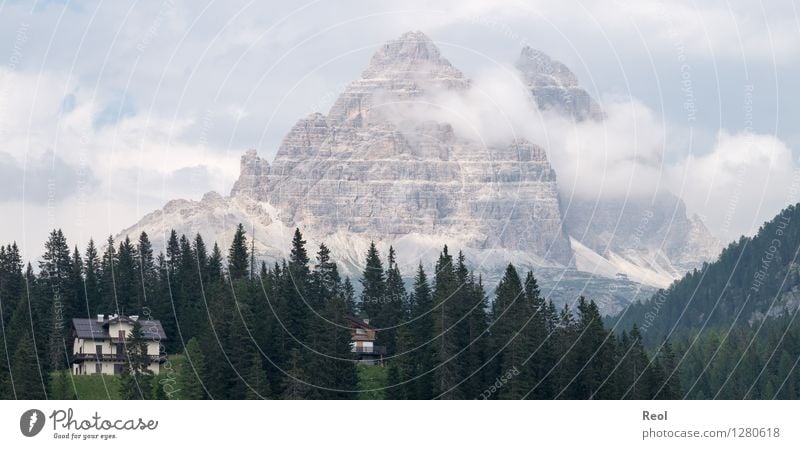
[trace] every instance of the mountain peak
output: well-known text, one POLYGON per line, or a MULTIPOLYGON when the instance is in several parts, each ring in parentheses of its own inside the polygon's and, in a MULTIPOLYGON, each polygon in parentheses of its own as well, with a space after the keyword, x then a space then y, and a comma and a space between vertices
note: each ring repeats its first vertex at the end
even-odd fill
POLYGON ((526 45, 522 50, 516 66, 523 76, 528 85, 538 87, 576 87, 578 83, 577 78, 565 64, 551 58, 547 54, 526 45))
POLYGON ((373 78, 400 78, 415 77, 419 75, 433 75, 462 78, 464 76, 444 58, 435 44, 427 35, 419 31, 409 31, 397 38, 386 43, 378 49, 371 59, 369 67, 364 71, 362 77, 366 79, 373 78))

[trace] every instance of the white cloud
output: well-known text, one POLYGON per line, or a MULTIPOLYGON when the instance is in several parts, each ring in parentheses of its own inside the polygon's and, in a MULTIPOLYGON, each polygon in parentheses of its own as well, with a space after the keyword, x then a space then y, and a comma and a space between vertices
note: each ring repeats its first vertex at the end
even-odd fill
POLYGON ((800 200, 800 173, 789 148, 774 136, 745 133, 732 134, 722 131, 714 148, 710 153, 696 157, 692 155, 670 168, 670 175, 673 188, 680 191, 689 209, 699 214, 714 232, 724 239, 732 240, 743 234, 753 234, 763 222, 772 218, 784 207, 800 200))
POLYGON ((489 145, 502 145, 521 137, 544 147, 557 174, 561 191, 566 197, 609 198, 616 199, 650 197, 662 190, 671 191, 683 199, 690 213, 701 216, 714 234, 726 241, 754 233, 763 221, 770 219, 785 206, 800 199, 800 175, 789 148, 776 137, 762 134, 719 132, 714 148, 701 148, 698 154, 687 154, 687 149, 678 145, 686 142, 685 129, 665 123, 649 108, 635 99, 615 97, 606 98, 602 105, 605 115, 603 121, 578 121, 551 111, 539 111, 512 67, 500 67, 480 73, 467 91, 435 94, 399 104, 388 101, 378 108, 382 113, 399 121, 410 120, 415 122, 429 120, 451 123, 457 135, 489 145))

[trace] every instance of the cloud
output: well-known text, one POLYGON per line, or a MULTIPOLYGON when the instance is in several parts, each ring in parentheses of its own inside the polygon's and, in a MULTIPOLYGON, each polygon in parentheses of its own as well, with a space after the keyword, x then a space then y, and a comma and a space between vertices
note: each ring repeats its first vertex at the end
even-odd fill
POLYGON ((672 187, 681 192, 688 208, 698 213, 715 233, 729 240, 734 239, 743 234, 752 234, 765 221, 770 219, 783 208, 800 200, 800 172, 789 148, 774 136, 749 133, 730 133, 722 130, 718 136, 717 143, 710 153, 700 156, 691 155, 669 168, 672 187))
MULTIPOLYGON (((763 187, 748 178, 734 214, 726 222, 725 188, 731 162, 711 154, 724 151, 739 139, 741 78, 758 87, 753 135, 765 137, 764 145, 780 153, 780 140, 800 142, 787 123, 800 114, 800 104, 780 100, 797 96, 792 78, 800 51, 795 5, 783 1, 756 6, 743 0, 710 3, 645 1, 587 2, 449 0, 394 2, 320 2, 299 7, 291 3, 237 1, 194 9, 192 3, 180 0, 137 4, 133 9, 109 3, 79 7, 50 4, 33 10, 21 3, 5 4, 0 21, 0 150, 12 156, 0 165, 6 173, 17 173, 23 161, 55 161, 27 173, 48 176, 63 168, 60 185, 74 183, 75 169, 85 166, 95 179, 91 192, 64 191, 62 206, 86 197, 88 211, 104 218, 87 222, 102 234, 115 232, 139 218, 127 216, 150 211, 173 197, 214 189, 224 194, 238 174, 239 157, 244 148, 257 148, 264 158, 273 155, 287 130, 311 109, 325 111, 343 84, 357 77, 378 45, 413 28, 429 33, 446 56, 477 81, 471 98, 436 99, 453 107, 451 120, 461 133, 479 135, 489 142, 514 133, 546 146, 563 187, 576 194, 642 194, 661 187, 680 191, 690 208, 733 232, 745 228, 748 206, 759 210, 757 221, 776 213, 782 188, 767 184, 763 204, 747 196, 763 187), (595 97, 599 91, 621 93, 621 97, 603 98, 606 122, 580 124, 530 108, 508 69, 494 62, 513 58, 524 42, 534 45, 568 63, 595 97), (701 149, 674 146, 674 142, 687 140, 673 124, 685 120, 679 59, 685 53, 695 91, 698 116, 692 133, 714 136, 721 122, 731 131, 714 146, 701 149), (713 184, 703 177, 702 162, 719 173, 713 184), (762 135, 775 127, 783 134, 773 138, 762 135), (495 67, 486 72, 472 67, 495 67)), ((746 173, 760 174, 761 159, 748 155, 746 173)), ((32 223, 40 209, 31 205, 26 209, 32 223)), ((11 183, 5 199, 20 193, 11 183)), ((793 169, 793 164, 769 170, 793 169)))
POLYGON ((20 162, 8 153, 0 152, 0 203, 12 201, 25 201, 33 203, 58 203, 85 189, 93 189, 98 182, 88 167, 83 167, 71 165, 62 158, 49 152, 34 158, 20 162))
POLYGON ((415 122, 430 120, 452 124, 455 134, 467 139, 480 142, 487 146, 508 145, 512 140, 525 139, 544 148, 556 172, 563 195, 615 197, 652 195, 663 186, 661 171, 666 136, 664 126, 647 107, 633 99, 609 98, 602 104, 607 118, 601 121, 577 121, 556 112, 538 109, 528 90, 513 67, 502 66, 485 70, 475 77, 469 89, 462 92, 453 91, 431 94, 411 102, 396 103, 388 99, 378 98, 378 111, 399 123, 406 119, 415 122))
POLYGON ((480 72, 467 91, 436 93, 399 103, 379 96, 377 111, 403 126, 424 121, 449 122, 458 136, 489 145, 506 145, 514 139, 524 138, 544 148, 557 174, 562 195, 568 198, 603 199, 619 200, 654 197, 659 192, 670 191, 683 199, 690 214, 699 214, 716 236, 728 240, 753 233, 763 221, 770 219, 785 206, 800 199, 800 175, 789 148, 778 137, 762 134, 719 131, 714 148, 686 148, 686 129, 667 123, 646 106, 634 98, 608 97, 601 103, 606 118, 598 121, 590 120, 577 122, 570 117, 551 111, 539 110, 513 67, 504 66, 480 72))

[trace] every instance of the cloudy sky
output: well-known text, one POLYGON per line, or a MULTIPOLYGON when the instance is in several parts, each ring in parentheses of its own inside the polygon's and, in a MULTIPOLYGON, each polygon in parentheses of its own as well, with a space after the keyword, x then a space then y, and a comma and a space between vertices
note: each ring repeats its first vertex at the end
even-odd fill
MULTIPOLYGON (((800 5, 788 0, 757 1, 649 2, 628 0, 581 3, 525 0, 241 2, 188 1, 110 2, 68 1, 0 2, 0 211, 0 242, 18 241, 30 258, 40 254, 43 238, 51 227, 63 227, 72 244, 114 233, 174 198, 198 198, 211 189, 227 194, 238 173, 239 157, 248 147, 271 159, 284 133, 299 118, 313 111, 326 111, 346 82, 357 78, 378 46, 406 31, 419 29, 430 36, 448 59, 469 76, 479 80, 514 61, 523 45, 530 45, 567 64, 607 112, 623 107, 621 114, 612 114, 603 133, 622 136, 596 151, 602 156, 598 170, 614 176, 613 165, 653 154, 642 163, 664 176, 664 184, 685 200, 690 211, 701 216, 716 235, 725 240, 752 231, 798 196, 800 133, 800 5)), ((547 148, 553 159, 564 158, 567 149, 547 148)))

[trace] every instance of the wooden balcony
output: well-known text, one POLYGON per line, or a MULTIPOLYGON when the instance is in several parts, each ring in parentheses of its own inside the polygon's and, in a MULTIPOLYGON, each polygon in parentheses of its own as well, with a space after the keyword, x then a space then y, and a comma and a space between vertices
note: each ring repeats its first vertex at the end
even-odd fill
MULTIPOLYGON (((92 361, 97 362, 101 362, 105 361, 110 362, 125 362, 128 358, 126 353, 118 354, 111 354, 81 353, 77 353, 72 356, 72 362, 92 361)), ((166 362, 166 356, 160 355, 149 355, 151 361, 161 363, 166 362)))
POLYGON ((386 355, 386 346, 373 346, 371 347, 355 347, 353 351, 360 355, 363 354, 386 355))

